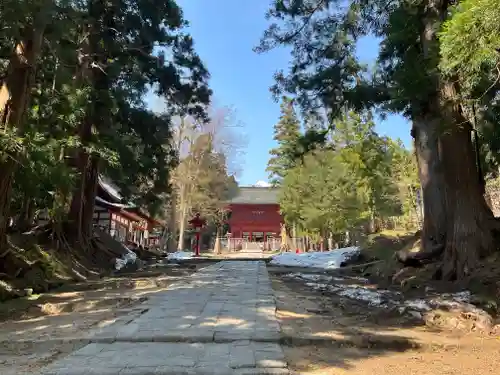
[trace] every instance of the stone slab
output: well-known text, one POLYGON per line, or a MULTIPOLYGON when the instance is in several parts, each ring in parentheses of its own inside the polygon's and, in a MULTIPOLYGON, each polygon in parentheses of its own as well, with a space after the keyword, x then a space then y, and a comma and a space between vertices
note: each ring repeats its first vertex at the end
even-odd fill
POLYGON ((285 372, 271 372, 275 369, 285 370, 286 365, 281 347, 277 344, 258 343, 241 341, 232 343, 210 343, 206 344, 198 343, 130 343, 116 342, 112 344, 100 344, 92 343, 64 358, 55 362, 43 369, 40 375, 106 375, 110 374, 129 375, 137 375, 152 374, 157 375, 184 374, 216 374, 221 375, 228 374, 280 374, 285 372))
POLYGON ((44 368, 41 375, 106 375, 110 374, 127 375, 180 375, 184 374, 251 375, 267 374, 274 375, 288 374, 284 354, 279 344, 281 331, 275 315, 276 306, 265 264, 259 261, 223 262, 205 268, 190 277, 187 282, 177 283, 167 290, 152 296, 143 304, 141 314, 135 314, 94 332, 89 339, 90 343, 67 357, 59 360, 44 368))

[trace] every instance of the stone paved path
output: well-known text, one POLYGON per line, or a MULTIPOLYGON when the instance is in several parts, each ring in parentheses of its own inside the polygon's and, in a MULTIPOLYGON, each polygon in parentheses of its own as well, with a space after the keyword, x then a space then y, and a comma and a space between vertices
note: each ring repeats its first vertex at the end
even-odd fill
POLYGON ((88 339, 90 343, 81 349, 43 369, 42 375, 142 375, 153 374, 157 375, 182 374, 230 375, 288 374, 283 351, 279 344, 280 328, 275 315, 276 306, 265 263, 260 261, 225 261, 205 268, 192 276, 188 282, 172 285, 169 290, 152 296, 143 305, 143 313, 95 332, 88 339))
POLYGON ((257 259, 264 259, 269 257, 270 255, 269 254, 265 254, 262 249, 256 248, 254 249, 246 249, 235 251, 234 251, 224 254, 227 258, 238 259, 236 258, 257 259))

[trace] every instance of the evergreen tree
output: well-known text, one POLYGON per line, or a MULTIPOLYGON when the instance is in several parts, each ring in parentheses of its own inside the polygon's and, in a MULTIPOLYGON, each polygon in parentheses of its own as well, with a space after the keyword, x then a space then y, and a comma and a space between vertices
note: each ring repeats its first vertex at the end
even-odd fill
POLYGON ((484 96, 481 105, 486 107, 495 106, 498 82, 496 72, 486 68, 497 66, 498 54, 492 50, 498 47, 496 2, 489 0, 473 0, 457 3, 434 0, 386 2, 382 1, 341 3, 337 1, 309 0, 284 1, 276 0, 267 14, 272 21, 257 51, 264 52, 277 46, 291 47, 290 70, 276 74, 276 85, 271 89, 277 95, 290 94, 296 97, 303 111, 307 113, 325 110, 330 118, 338 118, 346 107, 357 111, 375 107, 390 112, 402 112, 412 123, 425 211, 422 235, 422 257, 434 258, 443 253, 443 276, 450 279, 467 277, 479 264, 479 259, 496 251, 495 237, 498 231, 497 225, 484 200, 484 185, 478 168, 476 150, 471 138, 474 121, 474 110, 467 95, 470 83, 455 67, 474 69, 481 78, 476 83, 489 77, 490 95, 484 96), (376 66, 371 75, 356 55, 356 43, 361 37, 375 35, 382 39, 376 66), (446 38, 442 32, 446 35, 454 34, 456 38, 446 38), (489 16, 478 22, 483 13, 489 16), (485 29, 481 23, 487 21, 489 25, 485 29), (446 63, 447 56, 452 58, 450 64, 446 63), (461 43, 462 39, 467 41, 465 48, 461 43), (457 53, 447 53, 457 48, 457 53))
POLYGON ((0 32, 0 170, 0 248, 8 247, 6 230, 11 217, 20 229, 32 225, 35 212, 47 209, 54 228, 68 240, 87 248, 91 228, 98 174, 110 175, 129 200, 158 216, 169 194, 169 171, 175 168, 178 156, 172 142, 171 118, 181 112, 204 121, 211 93, 207 85, 208 73, 193 47, 193 40, 184 30, 186 23, 181 10, 174 0, 104 1, 88 0, 77 2, 60 0, 16 1, 8 0, 0 15, 3 26, 0 32), (157 114, 148 110, 144 98, 151 88, 168 103, 163 114, 157 114))
MULTIPOLYGON (((339 234, 359 226, 365 226, 372 231, 376 229, 376 225, 393 216, 400 215, 405 202, 411 191, 398 189, 399 176, 397 172, 404 166, 397 165, 403 159, 396 156, 396 150, 403 155, 404 150, 396 149, 392 140, 377 134, 374 129, 374 124, 370 115, 364 116, 351 112, 335 123, 335 128, 329 141, 324 148, 318 148, 307 153, 301 162, 288 172, 281 186, 280 199, 281 210, 288 224, 297 224, 302 231, 315 237, 324 237, 331 233, 339 234)), ((411 165, 404 165, 411 169, 411 165)))
POLYGON ((300 137, 300 123, 293 106, 293 100, 284 96, 280 105, 281 113, 280 119, 274 128, 274 139, 279 145, 270 151, 271 158, 269 159, 267 170, 270 174, 270 182, 274 185, 279 185, 289 170, 296 165, 297 156, 298 140, 300 137))

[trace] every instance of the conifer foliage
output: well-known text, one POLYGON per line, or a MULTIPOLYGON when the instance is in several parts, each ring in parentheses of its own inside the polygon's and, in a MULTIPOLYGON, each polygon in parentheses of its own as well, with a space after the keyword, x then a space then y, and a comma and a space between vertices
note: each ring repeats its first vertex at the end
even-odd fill
POLYGON ((345 110, 363 111, 371 109, 401 113, 411 122, 424 206, 421 259, 442 259, 442 277, 453 280, 467 278, 480 266, 480 260, 498 250, 499 225, 484 199, 484 172, 479 160, 495 163, 494 153, 498 148, 498 96, 499 84, 498 3, 493 0, 469 0, 456 2, 443 0, 395 1, 376 0, 371 1, 303 0, 274 0, 267 15, 271 22, 256 50, 265 52, 278 46, 285 46, 291 49, 290 69, 276 73, 276 83, 272 90, 276 95, 293 95, 306 114, 324 112, 331 119, 338 119, 345 110), (372 70, 360 62, 355 46, 362 37, 375 37, 380 40, 378 58, 372 70), (486 158, 477 153, 485 150, 491 153, 486 158), (479 145, 479 138, 486 146, 479 145))
POLYGON ((157 215, 170 190, 169 173, 177 165, 178 157, 172 142, 172 118, 180 114, 189 115, 201 121, 207 121, 206 107, 212 95, 207 83, 210 75, 195 51, 192 38, 185 30, 187 22, 175 0, 86 0, 77 2, 64 0, 6 0, 0 8, 0 132, 0 254, 7 248, 7 230, 25 229, 31 225, 37 212, 47 209, 54 225, 66 241, 83 248, 88 247, 99 174, 104 174, 112 178, 129 200, 157 215), (164 114, 153 113, 147 107, 144 96, 151 90, 167 103, 164 114))
POLYGON ((293 101, 289 98, 283 97, 280 107, 281 111, 280 119, 274 127, 274 140, 277 142, 278 146, 270 151, 271 157, 268 163, 267 171, 270 173, 270 180, 273 185, 279 185, 285 177, 288 170, 294 167, 297 153, 298 141, 300 134, 300 123, 294 110, 293 101))

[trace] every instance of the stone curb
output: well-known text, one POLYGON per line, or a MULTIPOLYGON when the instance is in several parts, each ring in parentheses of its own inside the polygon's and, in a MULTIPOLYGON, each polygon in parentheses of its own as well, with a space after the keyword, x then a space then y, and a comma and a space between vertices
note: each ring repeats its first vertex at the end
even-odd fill
POLYGON ((222 336, 217 339, 213 336, 191 337, 172 335, 158 336, 146 338, 144 337, 129 337, 125 338, 107 337, 69 337, 61 339, 50 339, 28 340, 0 341, 0 346, 25 345, 75 345, 79 344, 86 345, 91 343, 102 344, 111 344, 115 342, 142 343, 154 342, 163 343, 229 343, 247 340, 257 343, 275 343, 287 346, 301 346, 318 345, 326 347, 343 347, 350 346, 360 348, 391 349, 396 351, 413 350, 439 349, 444 350, 453 350, 459 348, 461 344, 447 344, 432 342, 428 342, 424 343, 411 341, 405 338, 386 337, 386 338, 375 335, 365 335, 367 334, 343 339, 336 339, 312 336, 308 337, 300 336, 283 335, 273 338, 267 337, 251 339, 240 337, 226 337, 222 336))
POLYGON ((94 369, 90 368, 80 369, 62 369, 42 371, 39 375, 61 375, 63 370, 64 375, 290 375, 290 370, 283 368, 253 368, 227 369, 217 368, 219 369, 203 368, 169 367, 171 368, 154 369, 156 368, 130 368, 122 369, 117 372, 117 369, 94 369))
POLYGON ((461 347, 460 343, 454 344, 448 344, 432 342, 416 342, 403 338, 388 337, 386 338, 375 335, 365 335, 367 334, 340 339, 336 339, 320 337, 302 337, 285 335, 281 337, 279 343, 284 346, 293 346, 297 347, 313 345, 327 347, 353 347, 363 349, 383 349, 397 351, 415 350, 419 351, 434 350, 454 350, 461 347))

